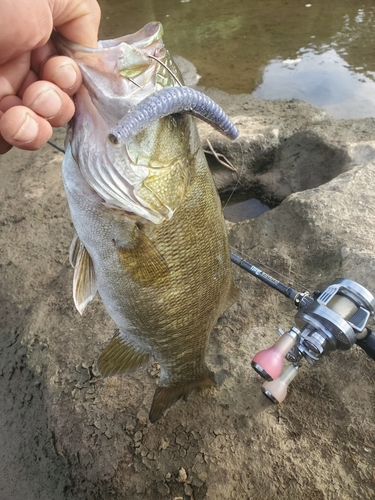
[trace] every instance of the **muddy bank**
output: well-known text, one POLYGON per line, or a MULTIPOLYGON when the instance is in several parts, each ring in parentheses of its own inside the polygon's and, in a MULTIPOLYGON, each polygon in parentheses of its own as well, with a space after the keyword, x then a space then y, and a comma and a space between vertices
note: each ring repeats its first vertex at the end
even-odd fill
MULTIPOLYGON (((0 482, 0 498, 57 499, 249 499, 253 500, 294 499, 372 499, 375 494, 375 364, 359 348, 333 353, 311 368, 305 363, 282 406, 273 406, 260 392, 262 381, 249 365, 255 352, 274 343, 279 326, 285 330, 293 325, 294 309, 289 301, 237 268, 232 269, 241 295, 237 303, 220 319, 211 336, 208 361, 220 381, 219 388, 178 403, 155 425, 148 424, 147 417, 158 376, 156 363, 132 375, 102 380, 97 376, 94 361, 113 334, 115 328, 97 297, 81 317, 74 308, 72 297, 72 271, 67 258, 73 232, 61 180, 61 154, 47 146, 37 153, 13 151, 1 159, 0 271, 2 280, 0 355, 1 398, 0 455, 4 470, 0 482)), ((374 293, 375 200, 373 195, 374 163, 374 120, 334 121, 320 110, 299 101, 262 101, 246 96, 228 96, 214 90, 211 95, 224 106, 241 130, 241 139, 231 145, 200 123, 202 138, 209 137, 216 150, 226 155, 237 168, 237 174, 213 164, 214 174, 220 189, 256 189, 262 199, 277 207, 255 220, 229 225, 231 245, 311 290, 325 286, 338 276, 354 279, 374 293)), ((55 141, 62 145, 63 131, 57 131, 55 141)))

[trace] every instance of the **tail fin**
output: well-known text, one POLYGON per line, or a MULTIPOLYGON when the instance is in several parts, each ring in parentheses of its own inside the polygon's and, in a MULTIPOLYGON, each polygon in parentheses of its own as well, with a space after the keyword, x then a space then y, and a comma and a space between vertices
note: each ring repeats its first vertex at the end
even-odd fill
POLYGON ((212 387, 216 385, 214 375, 207 367, 206 370, 202 376, 198 379, 191 381, 178 384, 174 384, 169 386, 160 386, 156 388, 149 416, 150 423, 153 423, 160 419, 164 412, 165 411, 181 398, 186 398, 192 391, 197 389, 200 390, 212 387))

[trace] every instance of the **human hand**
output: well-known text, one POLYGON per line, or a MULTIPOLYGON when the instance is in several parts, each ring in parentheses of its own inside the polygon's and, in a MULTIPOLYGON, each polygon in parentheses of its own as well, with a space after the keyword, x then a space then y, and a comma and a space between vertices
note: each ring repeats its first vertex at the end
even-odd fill
POLYGON ((23 0, 1 0, 0 39, 0 154, 5 153, 13 146, 29 150, 39 149, 52 136, 52 127, 64 126, 74 115, 74 104, 70 97, 77 91, 82 82, 81 73, 76 63, 68 57, 56 55, 57 51, 50 39, 51 34, 54 28, 71 41, 90 47, 96 47, 100 16, 100 9, 97 0, 23 0))

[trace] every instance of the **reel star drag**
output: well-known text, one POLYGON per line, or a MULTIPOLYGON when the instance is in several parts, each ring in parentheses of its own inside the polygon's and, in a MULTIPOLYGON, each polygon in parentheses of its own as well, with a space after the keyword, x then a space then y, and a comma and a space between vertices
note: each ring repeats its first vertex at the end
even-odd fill
POLYGON ((256 354, 251 363, 254 370, 266 380, 262 387, 263 392, 273 403, 280 403, 285 399, 288 386, 297 374, 301 362, 303 358, 310 364, 317 362, 324 353, 336 350, 349 350, 355 343, 361 348, 375 361, 375 334, 367 326, 368 321, 375 313, 375 298, 367 289, 350 279, 337 279, 322 292, 315 291, 312 297, 308 292, 301 293, 279 281, 232 253, 231 260, 240 267, 292 300, 298 311, 295 317, 295 325, 288 332, 278 331, 282 335, 273 346, 256 354), (282 373, 284 358, 291 363, 282 373))

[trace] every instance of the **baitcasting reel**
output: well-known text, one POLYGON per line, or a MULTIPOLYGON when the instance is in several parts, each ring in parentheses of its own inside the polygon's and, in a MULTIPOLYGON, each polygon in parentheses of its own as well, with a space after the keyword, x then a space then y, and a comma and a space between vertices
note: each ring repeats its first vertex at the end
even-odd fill
POLYGON ((306 293, 300 293, 282 283, 235 255, 231 254, 232 261, 251 274, 294 301, 298 311, 295 317, 296 326, 292 327, 289 332, 279 331, 281 336, 271 348, 258 352, 252 360, 252 368, 267 381, 262 386, 263 393, 274 403, 280 403, 285 399, 288 386, 297 374, 300 363, 303 358, 310 364, 317 362, 324 353, 336 350, 348 350, 355 344, 362 348, 375 361, 375 334, 366 326, 369 320, 375 313, 375 298, 367 289, 350 279, 337 279, 322 292, 315 292, 313 297, 306 293), (283 362, 284 358, 291 363, 282 374, 283 362))

